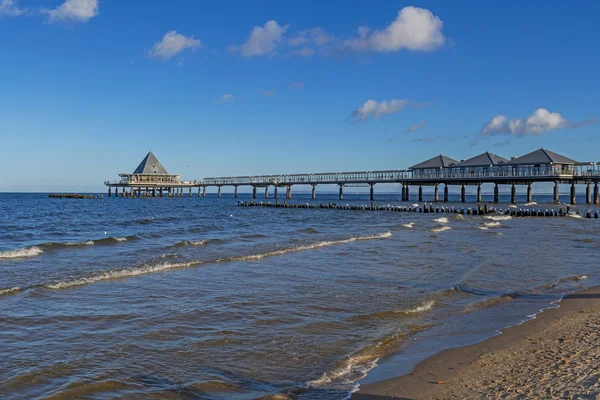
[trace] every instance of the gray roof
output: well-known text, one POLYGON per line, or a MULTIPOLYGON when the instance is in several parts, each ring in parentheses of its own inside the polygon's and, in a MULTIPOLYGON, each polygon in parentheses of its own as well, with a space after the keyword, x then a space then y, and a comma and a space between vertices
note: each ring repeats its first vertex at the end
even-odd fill
POLYGON ((415 165, 408 169, 430 169, 443 168, 448 167, 455 164, 458 164, 458 161, 440 154, 440 155, 434 157, 430 159, 415 165))
POLYGON ((168 174, 168 173, 154 155, 151 150, 135 170, 132 174, 168 174))
POLYGON ((524 165, 547 164, 568 164, 570 165, 578 163, 574 160, 569 158, 542 148, 517 158, 513 159, 505 164, 511 165, 515 165, 520 164, 524 165))
POLYGON ((486 152, 479 155, 466 160, 462 161, 455 166, 460 167, 466 167, 489 166, 496 165, 505 163, 509 161, 509 160, 495 154, 488 152, 486 152))

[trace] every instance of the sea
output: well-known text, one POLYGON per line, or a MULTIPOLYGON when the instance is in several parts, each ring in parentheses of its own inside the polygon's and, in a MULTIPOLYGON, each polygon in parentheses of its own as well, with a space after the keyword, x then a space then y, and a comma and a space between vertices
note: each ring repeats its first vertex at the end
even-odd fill
MULTIPOLYGON (((600 283, 600 219, 581 218, 589 206, 573 206, 570 216, 549 218, 513 218, 501 215, 482 216, 361 211, 240 207, 231 194, 172 198, 55 199, 45 194, 0 194, 0 399, 308 399, 323 400, 346 399, 363 384, 408 373, 417 362, 444 349, 471 344, 498 334, 499 330, 534 317, 542 309, 555 306, 565 294, 600 283)), ((369 204, 368 195, 347 193, 341 203, 335 194, 319 194, 316 203, 369 204)), ((377 194, 376 205, 411 205, 417 201, 401 203, 399 194, 377 194)), ((551 197, 538 196, 526 207, 541 209, 567 207, 549 204, 551 197)), ((313 202, 308 193, 294 193, 289 203, 313 202)), ((448 206, 469 207, 476 203, 461 205, 453 195, 448 206)), ((249 194, 241 194, 239 200, 250 200, 249 194)))

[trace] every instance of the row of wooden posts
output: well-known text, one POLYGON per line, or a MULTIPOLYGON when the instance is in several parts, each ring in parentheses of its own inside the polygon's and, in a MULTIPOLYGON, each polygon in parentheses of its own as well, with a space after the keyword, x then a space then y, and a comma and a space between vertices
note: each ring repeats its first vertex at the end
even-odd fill
MULTIPOLYGON (((329 209, 359 211, 381 211, 398 212, 421 213, 450 213, 468 215, 482 215, 493 214, 506 215, 516 217, 561 217, 571 214, 571 207, 555 209, 511 208, 502 208, 490 207, 486 204, 475 207, 462 208, 454 207, 442 207, 436 206, 432 203, 419 206, 395 206, 391 205, 377 206, 372 202, 368 205, 340 205, 330 202, 327 204, 312 204, 308 203, 298 204, 290 204, 286 202, 281 203, 277 202, 273 203, 269 202, 257 202, 253 201, 239 201, 237 206, 244 207, 258 207, 275 208, 298 209, 329 209)), ((598 219, 599 217, 599 212, 595 211, 587 210, 584 217, 598 219)), ((576 215, 581 215, 580 210, 576 210, 576 215)))

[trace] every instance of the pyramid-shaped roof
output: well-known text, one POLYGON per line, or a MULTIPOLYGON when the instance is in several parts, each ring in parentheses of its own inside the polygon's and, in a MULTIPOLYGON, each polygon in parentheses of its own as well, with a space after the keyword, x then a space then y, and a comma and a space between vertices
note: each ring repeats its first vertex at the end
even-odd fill
POLYGON ((161 164, 151 151, 150 151, 135 170, 132 174, 168 174, 168 173, 161 164))
POLYGON ((490 166, 502 164, 508 162, 509 160, 495 154, 488 152, 486 152, 479 155, 466 160, 462 161, 455 166, 460 167, 469 167, 486 166, 490 166))
POLYGON ((515 165, 522 164, 520 165, 543 164, 567 164, 571 165, 577 163, 577 161, 545 149, 542 148, 517 158, 513 159, 505 164, 511 165, 515 165))
POLYGON ((426 169, 445 168, 453 165, 458 163, 458 161, 440 154, 440 155, 434 157, 430 159, 415 165, 408 169, 426 169))

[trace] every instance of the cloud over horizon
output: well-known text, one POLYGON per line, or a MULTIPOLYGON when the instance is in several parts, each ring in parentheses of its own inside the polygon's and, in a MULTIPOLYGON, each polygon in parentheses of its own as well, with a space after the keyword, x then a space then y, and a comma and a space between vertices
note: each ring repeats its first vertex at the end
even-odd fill
POLYGON ((177 54, 187 49, 198 48, 204 47, 201 41, 193 38, 193 36, 187 37, 178 33, 174 30, 173 30, 166 33, 160 41, 156 42, 150 51, 148 51, 148 55, 165 62, 177 54))
POLYGON ((393 99, 389 101, 384 101, 380 102, 370 99, 369 99, 360 107, 354 110, 351 115, 361 121, 365 121, 371 117, 377 119, 382 116, 397 113, 406 107, 410 102, 406 100, 393 99))
POLYGON ((419 123, 415 123, 405 130, 406 133, 411 133, 416 131, 420 129, 424 126, 426 122, 425 120, 421 120, 419 123))
POLYGON ((18 0, 0 0, 0 17, 5 16, 14 17, 19 16, 27 12, 27 9, 24 8, 20 8, 18 4, 18 0))
POLYGON ((354 53, 376 52, 419 51, 430 52, 442 47, 447 40, 442 31, 443 21, 429 10, 411 6, 407 6, 398 11, 396 18, 387 26, 382 29, 374 30, 366 26, 357 27, 357 36, 347 39, 339 38, 320 27, 315 27, 303 30, 294 34, 288 35, 290 25, 281 25, 275 20, 268 21, 262 26, 254 26, 246 42, 241 45, 232 45, 227 49, 231 52, 238 52, 244 57, 249 58, 260 56, 272 57, 278 54, 284 54, 292 56, 310 57, 316 54, 327 56, 347 52, 354 53))
POLYGON ((49 9, 41 8, 41 12, 48 15, 49 22, 65 21, 80 22, 86 22, 99 14, 98 0, 67 0, 61 5, 54 9, 49 9))

